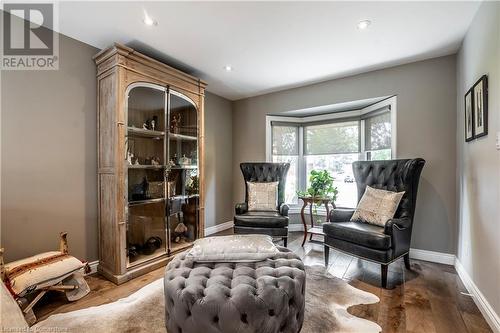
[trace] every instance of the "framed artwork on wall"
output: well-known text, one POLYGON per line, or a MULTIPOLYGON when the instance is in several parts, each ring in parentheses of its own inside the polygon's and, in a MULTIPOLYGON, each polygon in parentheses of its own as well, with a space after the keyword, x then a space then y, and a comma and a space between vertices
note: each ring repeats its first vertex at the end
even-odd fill
POLYGON ((473 93, 473 106, 474 122, 474 137, 477 138, 484 136, 488 134, 488 88, 487 75, 483 75, 475 84, 472 89, 473 93))
POLYGON ((465 99, 464 97, 465 103, 465 141, 468 142, 473 140, 474 138, 474 124, 473 101, 473 89, 470 89, 465 95, 465 99))

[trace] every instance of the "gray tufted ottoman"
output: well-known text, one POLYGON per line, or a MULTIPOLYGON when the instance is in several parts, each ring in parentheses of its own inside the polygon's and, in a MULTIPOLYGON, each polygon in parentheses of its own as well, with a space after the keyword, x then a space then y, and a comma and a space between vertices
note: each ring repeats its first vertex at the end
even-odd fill
POLYGON ((306 277, 303 263, 296 255, 286 248, 279 247, 281 252, 266 261, 250 263, 197 263, 186 257, 187 252, 181 253, 170 262, 166 269, 164 283, 167 333, 250 333, 299 332, 303 324, 305 303, 305 285, 306 277))

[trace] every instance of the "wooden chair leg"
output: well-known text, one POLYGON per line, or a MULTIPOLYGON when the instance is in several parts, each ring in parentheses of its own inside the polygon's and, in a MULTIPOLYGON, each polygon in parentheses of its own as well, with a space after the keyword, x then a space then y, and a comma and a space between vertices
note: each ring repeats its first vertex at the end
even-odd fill
MULTIPOLYGON (((31 309, 25 312, 23 312, 24 317, 29 326, 30 326, 34 325, 37 321, 37 319, 32 308, 31 309)), ((27 299, 24 297, 20 298, 19 297, 16 301, 22 311, 22 309, 26 308, 29 303, 27 299)))
POLYGON ((47 292, 47 290, 41 290, 36 297, 29 303, 27 307, 22 310, 24 314, 25 314, 29 313, 32 309, 37 303, 47 292))
POLYGON ((69 253, 68 252, 67 234, 67 232, 61 232, 60 235, 60 242, 59 251, 65 254, 69 253))
POLYGON ((409 253, 408 253, 404 255, 404 261, 406 269, 411 270, 410 260, 409 255, 409 253))
POLYGON ((381 282, 382 288, 386 289, 387 285, 387 281, 388 265, 381 264, 381 282))
POLYGON ((329 247, 326 245, 324 245, 324 252, 325 268, 329 267, 328 266, 329 258, 329 247))
POLYGON ((0 277, 1 281, 4 281, 5 279, 5 271, 3 255, 4 253, 4 248, 0 248, 0 277))

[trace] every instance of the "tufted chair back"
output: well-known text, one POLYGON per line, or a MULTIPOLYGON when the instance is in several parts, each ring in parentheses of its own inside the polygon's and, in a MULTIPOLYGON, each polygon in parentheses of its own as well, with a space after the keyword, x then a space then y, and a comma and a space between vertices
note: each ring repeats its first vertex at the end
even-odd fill
POLYGON ((406 191, 394 216, 396 218, 408 218, 413 222, 418 187, 420 175, 426 161, 420 158, 415 159, 407 159, 380 161, 357 161, 353 163, 353 171, 357 186, 358 198, 358 203, 363 195, 367 185, 373 188, 397 192, 406 191))
POLYGON ((245 202, 248 202, 248 195, 247 182, 273 182, 278 181, 278 207, 285 201, 285 192, 286 178, 290 165, 289 163, 278 163, 256 162, 250 162, 248 163, 241 163, 240 166, 245 182, 245 202))

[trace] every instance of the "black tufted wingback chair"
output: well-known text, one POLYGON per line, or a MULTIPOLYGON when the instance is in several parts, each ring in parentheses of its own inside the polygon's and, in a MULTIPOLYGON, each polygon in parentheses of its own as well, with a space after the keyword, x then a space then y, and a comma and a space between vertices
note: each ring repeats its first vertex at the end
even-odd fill
POLYGON ((234 230, 235 234, 265 234, 274 237, 279 237, 283 238, 284 246, 287 247, 288 227, 289 222, 288 215, 289 206, 284 203, 285 197, 285 192, 286 178, 290 165, 289 163, 273 163, 257 162, 255 163, 241 163, 240 168, 242 172, 245 184, 245 202, 237 204, 235 208, 234 225, 234 230), (248 211, 248 195, 247 182, 274 182, 278 180, 278 196, 276 212, 264 211, 248 211))
POLYGON ((323 230, 325 234, 325 264, 328 265, 330 247, 381 264, 382 287, 386 288, 387 282, 387 271, 388 265, 403 256, 405 265, 409 270, 409 249, 419 181, 420 175, 425 163, 424 159, 418 158, 416 159, 408 159, 381 161, 358 161, 353 163, 353 171, 357 186, 358 202, 364 194, 367 185, 373 188, 397 192, 405 191, 398 208, 393 219, 389 220, 384 227, 357 221, 350 221, 354 211, 353 209, 333 209, 330 214, 330 223, 323 224, 323 230))

